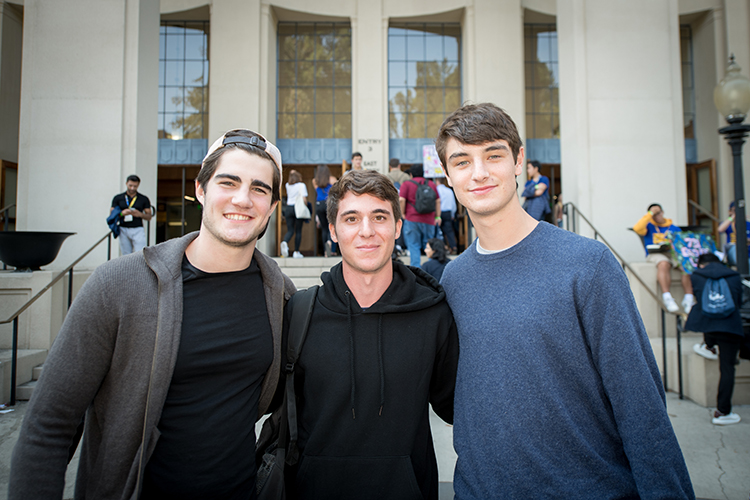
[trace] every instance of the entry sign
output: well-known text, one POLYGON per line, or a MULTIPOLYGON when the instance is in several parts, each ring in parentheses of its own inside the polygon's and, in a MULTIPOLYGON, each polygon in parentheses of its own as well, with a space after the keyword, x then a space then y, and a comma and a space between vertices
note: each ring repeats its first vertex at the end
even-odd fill
POLYGON ((445 177, 445 175, 436 151, 434 144, 432 144, 423 146, 423 160, 424 178, 440 178, 445 177))

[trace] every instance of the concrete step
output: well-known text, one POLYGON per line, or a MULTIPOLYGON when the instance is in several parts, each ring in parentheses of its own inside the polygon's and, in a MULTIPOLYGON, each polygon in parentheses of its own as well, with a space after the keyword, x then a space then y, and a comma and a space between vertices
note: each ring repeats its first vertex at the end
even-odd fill
MULTIPOLYGON (((17 358, 16 381, 16 388, 32 380, 34 369, 44 363, 48 352, 46 349, 19 349, 17 358)), ((10 393, 12 358, 12 349, 2 349, 0 352, 0 387, 2 390, 2 402, 10 400, 10 393)), ((17 400, 19 398, 17 393, 17 400)))
POLYGON ((16 391, 16 399, 20 401, 26 401, 30 400, 34 389, 38 381, 37 380, 33 380, 17 386, 16 391))
POLYGON ((39 365, 39 366, 34 367, 32 371, 32 380, 38 380, 41 375, 43 367, 43 365, 39 365))

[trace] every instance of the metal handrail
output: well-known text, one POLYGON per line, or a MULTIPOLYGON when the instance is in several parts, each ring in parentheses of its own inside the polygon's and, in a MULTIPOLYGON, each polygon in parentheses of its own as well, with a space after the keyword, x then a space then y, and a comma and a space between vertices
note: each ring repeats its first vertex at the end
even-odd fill
POLYGON ((0 209, 0 214, 1 214, 12 208, 16 206, 16 203, 14 203, 12 204, 7 206, 2 209, 0 209))
POLYGON ((693 206, 706 215, 712 220, 717 223, 721 223, 720 219, 703 207, 692 200, 688 200, 688 203, 693 206))
POLYGON ((13 322, 12 358, 11 375, 11 398, 10 405, 15 405, 16 399, 16 374, 18 343, 18 317, 67 274, 69 274, 68 293, 68 308, 71 306, 72 297, 73 268, 107 238, 108 242, 108 253, 107 260, 111 259, 111 232, 109 231, 71 264, 67 267, 40 291, 23 305, 13 314, 7 319, 0 322, 0 324, 5 324, 13 322))
MULTIPOLYGON (((563 205, 563 213, 568 216, 566 229, 569 230, 572 224, 573 228, 572 232, 577 233, 577 229, 576 216, 582 218, 594 232, 594 239, 600 239, 610 250, 621 263, 622 267, 630 272, 654 300, 661 311, 661 323, 663 380, 664 390, 667 391, 668 382, 667 377, 667 348, 666 325, 666 314, 672 314, 676 316, 677 320, 677 334, 676 338, 679 345, 681 341, 680 330, 681 326, 679 313, 670 313, 659 298, 632 267, 614 248, 601 234, 591 221, 588 220, 572 202, 568 202, 563 205), (568 214, 568 208, 572 208, 572 214, 568 214)), ((681 360, 678 358, 679 397, 683 400, 682 381, 682 371, 681 360)), ((681 351, 681 346, 677 345, 678 353, 681 351)))

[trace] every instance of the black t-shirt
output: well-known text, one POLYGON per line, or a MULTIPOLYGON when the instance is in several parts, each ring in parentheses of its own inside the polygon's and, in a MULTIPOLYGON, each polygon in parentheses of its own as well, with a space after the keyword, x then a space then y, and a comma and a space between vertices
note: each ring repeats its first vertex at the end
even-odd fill
POLYGON ((146 467, 141 499, 223 499, 242 500, 255 499, 255 426, 263 377, 273 361, 273 344, 260 271, 254 259, 245 271, 221 273, 205 273, 192 266, 185 256, 182 266, 183 288, 183 325, 176 365, 158 427, 161 434, 154 451, 146 467))
MULTIPOLYGON (((127 191, 114 196, 111 206, 114 207, 118 207, 122 210, 129 208, 132 200, 127 194, 127 191)), ((135 197, 135 201, 132 207, 142 212, 151 207, 150 200, 144 195, 137 192, 135 197)), ((143 218, 133 216, 131 221, 124 221, 124 217, 120 215, 119 225, 123 227, 143 227, 143 218)))

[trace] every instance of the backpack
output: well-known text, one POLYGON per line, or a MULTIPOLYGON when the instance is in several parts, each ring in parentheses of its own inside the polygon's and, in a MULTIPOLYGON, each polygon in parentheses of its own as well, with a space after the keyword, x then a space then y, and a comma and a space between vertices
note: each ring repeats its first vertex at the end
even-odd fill
POLYGON ((725 318, 732 314, 736 309, 728 284, 724 278, 717 279, 707 279, 705 287, 702 294, 702 302, 701 306, 703 314, 710 318, 725 318))
POLYGON ((413 180, 408 180, 418 186, 417 187, 415 197, 415 201, 412 205, 418 213, 423 214, 431 213, 435 211, 436 203, 438 197, 436 193, 425 179, 421 184, 413 180))

